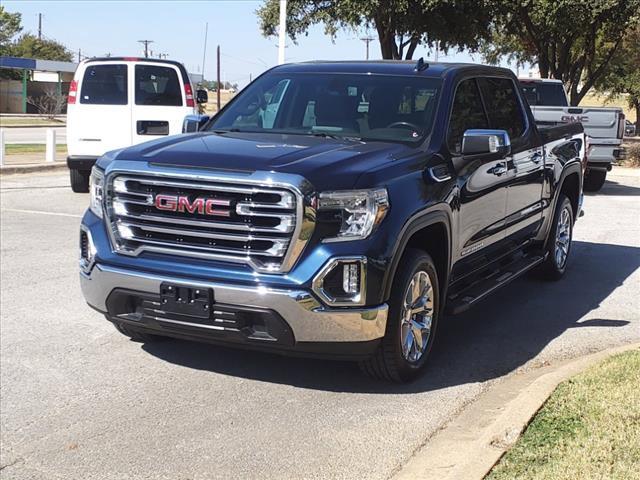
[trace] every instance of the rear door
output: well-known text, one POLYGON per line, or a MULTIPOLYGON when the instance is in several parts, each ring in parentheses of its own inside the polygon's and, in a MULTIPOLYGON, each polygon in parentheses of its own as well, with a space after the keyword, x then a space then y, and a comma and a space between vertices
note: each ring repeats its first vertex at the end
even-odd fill
POLYGON ((538 141, 534 126, 529 124, 517 86, 512 79, 504 77, 487 77, 479 80, 480 85, 489 120, 490 128, 508 131, 511 142, 511 155, 507 163, 506 183, 507 201, 505 223, 507 237, 518 234, 529 239, 533 231, 537 230, 541 224, 542 216, 542 193, 544 174, 544 152, 538 141))
POLYGON ((90 62, 85 65, 84 72, 80 72, 77 80, 79 84, 78 88, 79 94, 74 105, 69 105, 68 118, 68 133, 69 155, 76 155, 99 156, 110 150, 125 147, 131 145, 132 139, 130 127, 131 107, 132 99, 129 94, 127 86, 129 81, 128 65, 124 62, 115 62, 90 62))
POLYGON ((189 82, 185 89, 185 82, 177 66, 170 64, 150 63, 141 62, 132 64, 132 79, 133 103, 131 113, 131 133, 134 145, 139 143, 163 136, 181 133, 182 125, 185 116, 194 113, 193 93, 189 82), (188 102, 186 96, 187 89, 191 97, 188 102))

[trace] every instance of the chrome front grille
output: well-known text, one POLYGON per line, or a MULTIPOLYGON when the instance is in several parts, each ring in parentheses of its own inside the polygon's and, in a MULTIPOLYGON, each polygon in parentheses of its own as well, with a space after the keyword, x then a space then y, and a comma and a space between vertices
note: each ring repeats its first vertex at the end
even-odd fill
POLYGON ((292 256, 300 252, 298 240, 303 209, 303 196, 293 189, 214 180, 165 177, 144 175, 116 174, 107 179, 106 211, 113 247, 119 254, 138 255, 144 252, 188 256, 206 259, 247 264, 258 271, 279 272, 287 271, 292 265, 292 256))

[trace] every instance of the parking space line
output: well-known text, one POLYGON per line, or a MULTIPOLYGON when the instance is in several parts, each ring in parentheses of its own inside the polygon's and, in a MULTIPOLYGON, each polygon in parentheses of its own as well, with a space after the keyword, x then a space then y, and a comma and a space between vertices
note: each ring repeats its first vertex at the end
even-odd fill
POLYGON ((82 215, 73 214, 58 212, 50 212, 34 210, 4 208, 0 210, 2 212, 14 212, 21 213, 38 214, 58 216, 77 218, 82 218, 82 215))

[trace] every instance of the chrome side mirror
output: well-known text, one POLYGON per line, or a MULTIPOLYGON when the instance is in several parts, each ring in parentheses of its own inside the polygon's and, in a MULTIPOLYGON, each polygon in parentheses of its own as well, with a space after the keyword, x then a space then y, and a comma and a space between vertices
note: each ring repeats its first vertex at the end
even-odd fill
POLYGON ((182 133, 191 133, 196 132, 201 130, 204 125, 208 122, 211 117, 207 115, 186 115, 183 121, 182 133))
POLYGON ((511 146, 509 134, 504 130, 470 129, 464 132, 462 143, 462 155, 495 154, 505 157, 511 153, 511 146))

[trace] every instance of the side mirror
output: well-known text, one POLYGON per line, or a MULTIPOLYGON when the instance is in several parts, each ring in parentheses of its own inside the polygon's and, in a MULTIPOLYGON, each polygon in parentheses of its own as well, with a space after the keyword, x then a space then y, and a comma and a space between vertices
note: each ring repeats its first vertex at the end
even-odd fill
POLYGON ((198 104, 204 104, 208 102, 208 93, 206 90, 202 89, 198 89, 196 92, 196 100, 198 104))
POLYGON ((464 133, 462 141, 462 155, 492 154, 497 154, 504 158, 511 153, 511 148, 510 139, 508 133, 504 130, 469 129, 464 133))
POLYGON ((186 115, 183 121, 182 133, 191 133, 196 132, 201 130, 204 125, 208 122, 211 117, 207 115, 186 115))

